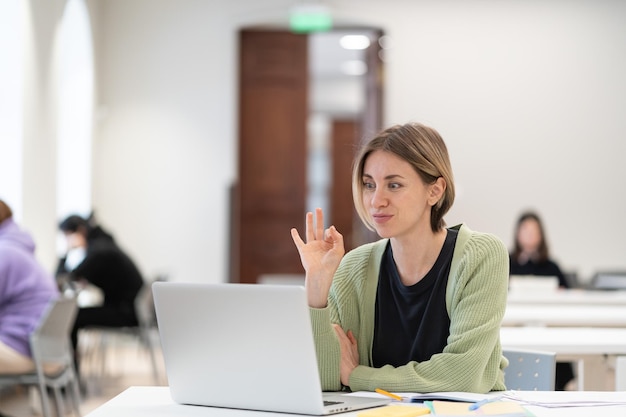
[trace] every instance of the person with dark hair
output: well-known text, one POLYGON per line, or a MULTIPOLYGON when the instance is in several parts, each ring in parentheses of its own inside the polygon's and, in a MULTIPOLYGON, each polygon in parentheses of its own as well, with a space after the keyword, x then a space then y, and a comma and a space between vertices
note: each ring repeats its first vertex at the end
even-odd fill
POLYGON ((290 231, 305 270, 305 282, 323 390, 337 391, 348 386, 352 391, 381 389, 399 392, 463 391, 484 393, 506 389, 502 370, 508 363, 502 352, 500 340, 500 325, 505 312, 508 286, 508 255, 505 245, 494 235, 472 231, 465 223, 448 228, 443 218, 454 202, 455 190, 451 166, 446 145, 437 131, 418 122, 389 127, 362 147, 355 160, 352 184, 354 204, 361 220, 382 239, 360 246, 345 254, 343 237, 335 227, 324 228, 322 209, 306 214, 305 242, 295 228, 290 231))
POLYGON ((0 374, 12 374, 29 372, 35 369, 29 342, 30 335, 38 324, 44 311, 52 299, 59 296, 54 278, 35 258, 35 244, 31 236, 14 222, 11 209, 4 201, 0 200, 0 374))
POLYGON ((528 211, 521 214, 516 224, 514 247, 510 255, 510 275, 523 275, 554 276, 558 277, 560 288, 568 288, 569 285, 562 271, 554 260, 551 259, 542 221, 537 213, 528 211))
POLYGON ((78 312, 72 332, 72 342, 77 356, 76 365, 79 366, 78 350, 77 346, 79 329, 91 326, 120 327, 139 325, 135 310, 135 299, 144 283, 141 273, 133 261, 116 243, 113 236, 96 224, 93 218, 87 219, 77 215, 71 215, 60 223, 59 227, 65 236, 67 242, 68 254, 60 260, 56 275, 68 274, 70 281, 86 281, 102 290, 103 302, 100 306, 81 307, 78 312))
MULTIPOLYGON (((551 257, 543 224, 539 215, 531 210, 521 213, 516 223, 514 237, 514 247, 510 254, 510 275, 556 276, 559 281, 559 287, 569 289, 569 285, 562 271, 558 265, 551 257)), ((568 383, 574 379, 573 364, 568 362, 557 362, 555 388, 557 390, 565 390, 568 383)))

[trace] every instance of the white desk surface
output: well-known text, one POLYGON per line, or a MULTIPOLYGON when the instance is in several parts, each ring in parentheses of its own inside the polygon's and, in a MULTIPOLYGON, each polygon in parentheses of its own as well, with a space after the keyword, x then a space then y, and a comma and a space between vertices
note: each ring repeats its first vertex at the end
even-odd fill
POLYGON ((602 305, 584 304, 580 305, 572 304, 508 304, 505 313, 502 323, 503 326, 517 326, 534 325, 557 326, 598 327, 626 327, 626 305, 602 305))
MULTIPOLYGON (((120 416, 147 417, 210 417, 217 416, 234 417, 279 416, 298 416, 290 414, 262 412, 182 405, 174 403, 170 396, 168 387, 131 387, 122 393, 90 413, 85 417, 116 417, 120 416)), ((586 417, 590 416, 613 417, 624 417, 626 413, 626 405, 608 405, 588 407, 562 407, 550 408, 533 405, 525 406, 537 417, 586 417)), ((626 400, 626 394, 622 392, 600 392, 560 391, 558 392, 530 392, 520 393, 526 399, 535 399, 543 401, 568 401, 601 400, 622 401, 626 400)), ((357 416, 359 411, 336 415, 348 417, 357 416)))
POLYGON ((552 351, 564 355, 626 355, 626 328, 593 328, 571 327, 502 327, 500 332, 502 346, 506 348, 514 348, 552 351))
POLYGON ((535 305, 540 304, 563 305, 563 304, 584 305, 588 304, 595 305, 611 305, 626 306, 626 291, 606 291, 578 289, 560 289, 555 291, 510 291, 508 297, 508 304, 531 304, 535 305))

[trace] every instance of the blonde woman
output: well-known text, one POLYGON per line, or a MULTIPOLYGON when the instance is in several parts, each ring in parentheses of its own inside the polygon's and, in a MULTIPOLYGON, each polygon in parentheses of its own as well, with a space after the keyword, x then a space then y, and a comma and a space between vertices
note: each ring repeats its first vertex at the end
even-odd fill
POLYGON ((453 204, 455 194, 453 176, 446 145, 436 130, 418 123, 410 123, 385 129, 363 147, 356 158, 353 171, 353 194, 355 206, 362 221, 380 236, 380 240, 359 247, 345 254, 342 235, 332 226, 324 228, 322 210, 307 214, 304 241, 295 228, 290 231, 305 270, 305 283, 315 338, 323 390, 340 390, 347 387, 354 391, 382 389, 400 392, 462 391, 484 393, 505 388, 502 370, 507 363, 502 354, 499 331, 506 304, 509 266, 507 249, 499 239, 491 235, 473 231, 464 224, 446 228, 444 216, 453 204))

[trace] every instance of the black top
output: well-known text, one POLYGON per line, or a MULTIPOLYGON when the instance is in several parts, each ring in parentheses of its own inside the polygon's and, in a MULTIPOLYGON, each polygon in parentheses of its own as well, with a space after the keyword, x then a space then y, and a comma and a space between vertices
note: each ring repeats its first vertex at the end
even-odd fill
POLYGON ((374 368, 389 365, 396 367, 404 365, 411 361, 423 362, 430 359, 433 354, 440 353, 447 344, 450 321, 446 307, 446 290, 451 262, 458 232, 449 228, 443 247, 434 265, 422 280, 411 286, 405 286, 401 281, 393 257, 391 245, 388 244, 382 259, 376 300, 374 337, 372 355, 374 368))
MULTIPOLYGON (((102 290, 104 298, 103 305, 134 312, 134 301, 143 284, 143 279, 137 267, 127 254, 118 247, 113 238, 99 227, 95 227, 89 231, 87 238, 88 244, 85 259, 72 271, 64 271, 70 272, 72 279, 85 279, 102 290)), ((60 260, 58 272, 63 272, 65 260, 60 260)))
POLYGON ((541 262, 535 262, 530 260, 524 264, 520 264, 510 256, 510 275, 524 275, 547 276, 558 276, 559 286, 563 288, 569 288, 569 285, 564 275, 556 263, 550 260, 548 260, 541 262))

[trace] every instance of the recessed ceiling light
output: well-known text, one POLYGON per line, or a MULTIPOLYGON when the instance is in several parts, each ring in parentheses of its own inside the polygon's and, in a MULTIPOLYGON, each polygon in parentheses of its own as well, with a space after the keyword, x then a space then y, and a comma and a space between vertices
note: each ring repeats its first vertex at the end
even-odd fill
POLYGON ((343 48, 353 50, 362 50, 368 48, 370 45, 370 40, 367 36, 363 35, 346 35, 340 38, 340 44, 343 48))

